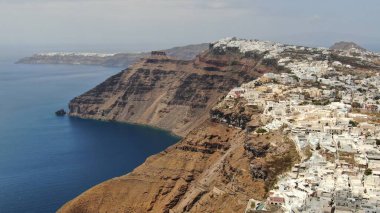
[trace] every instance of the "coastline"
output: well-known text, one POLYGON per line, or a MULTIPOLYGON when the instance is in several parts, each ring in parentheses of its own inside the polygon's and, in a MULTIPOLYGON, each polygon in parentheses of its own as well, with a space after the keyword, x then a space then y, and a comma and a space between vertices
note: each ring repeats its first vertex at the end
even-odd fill
POLYGON ((178 138, 173 138, 169 133, 125 125, 118 123, 102 123, 95 120, 85 121, 79 118, 57 117, 54 113, 57 109, 62 108, 76 95, 91 88, 112 74, 120 72, 120 69, 113 69, 89 66, 53 65, 15 65, 12 58, 0 58, 1 62, 0 81, 1 90, 0 95, 4 101, 0 106, 0 143, 2 148, 0 152, 0 186, 2 193, 0 197, 0 208, 2 212, 54 212, 69 200, 74 198, 84 191, 106 180, 126 174, 141 164, 151 155, 161 152, 178 141, 178 138))
POLYGON ((185 136, 181 136, 176 134, 172 131, 162 128, 155 126, 154 126, 147 124, 143 124, 134 122, 124 121, 113 120, 97 118, 88 117, 77 115, 71 115, 69 112, 67 116, 71 119, 71 118, 76 119, 88 120, 92 120, 96 121, 103 122, 117 123, 126 125, 144 127, 142 128, 150 129, 163 132, 168 134, 176 138, 178 138, 178 142, 182 140, 185 136))

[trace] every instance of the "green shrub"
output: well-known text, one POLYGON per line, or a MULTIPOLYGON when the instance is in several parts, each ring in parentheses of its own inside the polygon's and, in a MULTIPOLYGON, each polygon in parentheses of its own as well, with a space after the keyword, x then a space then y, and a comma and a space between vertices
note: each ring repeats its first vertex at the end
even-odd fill
POLYGON ((361 107, 360 103, 356 102, 353 102, 352 105, 353 108, 361 108, 361 107))
POLYGON ((262 128, 260 128, 255 131, 260 134, 262 133, 266 133, 268 131, 262 128))
POLYGON ((355 121, 351 120, 350 119, 349 124, 353 127, 357 127, 359 123, 355 121))
POLYGON ((364 173, 367 177, 368 176, 372 174, 372 170, 368 168, 368 170, 367 168, 364 173))

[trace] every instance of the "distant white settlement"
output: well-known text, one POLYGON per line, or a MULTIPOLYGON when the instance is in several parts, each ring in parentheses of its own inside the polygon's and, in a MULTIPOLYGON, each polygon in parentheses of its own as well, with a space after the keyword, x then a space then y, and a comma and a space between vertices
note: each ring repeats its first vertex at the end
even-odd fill
POLYGON ((113 53, 86 53, 68 52, 49 52, 47 53, 38 53, 34 55, 37 56, 50 56, 48 57, 56 56, 60 57, 73 56, 90 57, 111 57, 117 55, 113 53))

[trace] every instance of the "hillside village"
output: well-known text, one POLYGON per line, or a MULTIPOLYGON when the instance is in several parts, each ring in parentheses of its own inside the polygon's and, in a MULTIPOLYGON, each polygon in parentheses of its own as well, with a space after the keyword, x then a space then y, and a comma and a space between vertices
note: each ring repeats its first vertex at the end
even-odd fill
POLYGON ((276 131, 282 131, 283 135, 294 142, 303 160, 280 177, 275 187, 269 192, 267 200, 258 201, 253 199, 249 201, 246 212, 264 212, 276 207, 285 212, 363 212, 367 213, 380 212, 380 65, 379 54, 353 48, 347 51, 331 50, 324 48, 311 48, 292 46, 254 40, 243 40, 229 38, 213 43, 213 47, 221 50, 238 51, 244 54, 264 54, 264 60, 278 69, 282 73, 266 73, 262 77, 233 89, 229 93, 212 111, 213 119, 246 130, 248 134, 264 135, 276 131), (239 115, 225 117, 226 112, 237 107, 240 106, 239 115), (253 110, 262 112, 260 116, 254 116, 248 112, 253 110))

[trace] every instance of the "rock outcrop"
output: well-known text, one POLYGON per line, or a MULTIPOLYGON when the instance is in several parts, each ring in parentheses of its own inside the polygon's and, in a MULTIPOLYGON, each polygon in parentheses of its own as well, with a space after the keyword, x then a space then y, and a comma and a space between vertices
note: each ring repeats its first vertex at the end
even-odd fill
POLYGON ((65 110, 63 109, 61 109, 55 112, 56 116, 65 116, 67 114, 65 110))
POLYGON ((356 49, 362 51, 366 51, 366 49, 353 42, 349 42, 341 41, 342 42, 338 42, 334 44, 330 47, 330 49, 335 50, 337 50, 348 51, 352 49, 356 49))

